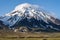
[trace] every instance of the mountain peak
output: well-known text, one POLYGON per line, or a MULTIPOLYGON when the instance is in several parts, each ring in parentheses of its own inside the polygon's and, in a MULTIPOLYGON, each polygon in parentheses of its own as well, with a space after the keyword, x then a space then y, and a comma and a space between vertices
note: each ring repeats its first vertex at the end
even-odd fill
POLYGON ((14 11, 20 10, 28 8, 32 9, 30 8, 38 8, 38 5, 34 5, 27 3, 22 3, 24 4, 20 4, 16 6, 14 11))

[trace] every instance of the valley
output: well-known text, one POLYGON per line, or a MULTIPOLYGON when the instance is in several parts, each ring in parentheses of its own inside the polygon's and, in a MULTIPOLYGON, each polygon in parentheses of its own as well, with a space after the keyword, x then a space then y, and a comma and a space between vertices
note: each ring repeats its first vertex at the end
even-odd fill
POLYGON ((60 40, 60 33, 59 32, 55 33, 50 33, 38 32, 33 33, 29 32, 25 33, 26 32, 11 32, 13 31, 8 32, 4 31, 6 32, 0 32, 0 40, 60 40))

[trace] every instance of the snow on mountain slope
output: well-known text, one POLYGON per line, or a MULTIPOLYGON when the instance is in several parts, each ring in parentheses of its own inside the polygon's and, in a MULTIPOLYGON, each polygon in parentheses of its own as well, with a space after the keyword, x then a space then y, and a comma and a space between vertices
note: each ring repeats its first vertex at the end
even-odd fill
MULTIPOLYGON (((0 17, 0 21, 1 19, 4 23, 4 24, 9 26, 9 27, 14 25, 20 21, 26 18, 27 18, 29 22, 31 18, 33 18, 37 20, 42 20, 46 23, 49 24, 48 20, 49 21, 52 21, 54 24, 59 25, 60 25, 59 23, 55 22, 56 20, 57 19, 51 16, 52 15, 46 14, 49 12, 47 12, 42 9, 37 5, 27 4, 29 3, 23 3, 25 4, 21 4, 17 6, 16 7, 14 10, 9 13, 5 15, 0 17)), ((53 28, 53 27, 51 25, 51 28, 53 28)), ((56 29, 58 28, 54 28, 55 30, 56 29)), ((43 26, 43 25, 42 24, 42 26, 43 26)))

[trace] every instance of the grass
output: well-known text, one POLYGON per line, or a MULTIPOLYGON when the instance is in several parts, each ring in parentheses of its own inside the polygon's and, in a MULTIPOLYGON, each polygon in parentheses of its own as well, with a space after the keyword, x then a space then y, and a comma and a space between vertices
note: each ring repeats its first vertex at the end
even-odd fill
POLYGON ((54 32, 56 33, 48 33, 44 32, 36 33, 29 33, 31 32, 27 33, 22 32, 24 33, 18 32, 11 32, 13 31, 9 32, 11 31, 8 32, 4 31, 0 31, 0 40, 60 40, 60 33, 56 32, 58 33, 54 32))
POLYGON ((60 38, 0 38, 0 40, 60 40, 60 38))

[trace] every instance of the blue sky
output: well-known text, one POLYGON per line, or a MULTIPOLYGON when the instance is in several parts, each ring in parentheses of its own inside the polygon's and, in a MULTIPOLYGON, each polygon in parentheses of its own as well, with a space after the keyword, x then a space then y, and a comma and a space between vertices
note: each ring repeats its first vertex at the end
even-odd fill
POLYGON ((11 12, 15 7, 16 6, 23 3, 27 3, 40 5, 42 8, 48 11, 53 12, 59 19, 60 17, 60 0, 0 0, 0 16, 7 13, 11 12))

